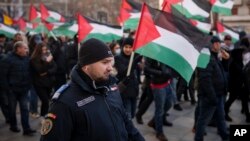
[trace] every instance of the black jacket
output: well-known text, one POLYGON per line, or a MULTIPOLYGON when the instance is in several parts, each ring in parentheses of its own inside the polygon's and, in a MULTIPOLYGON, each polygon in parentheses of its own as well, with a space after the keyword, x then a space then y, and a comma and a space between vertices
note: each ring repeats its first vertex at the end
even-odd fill
POLYGON ((243 65, 242 54, 244 50, 243 48, 237 48, 233 50, 232 49, 231 56, 231 62, 229 66, 229 91, 237 91, 241 88, 242 88, 244 78, 243 69, 243 65))
POLYGON ((53 60, 49 63, 40 59, 33 59, 35 60, 31 60, 31 64, 32 78, 33 84, 39 86, 39 87, 43 87, 52 88, 54 84, 55 80, 55 75, 57 68, 57 67, 54 61, 53 60), (42 76, 40 75, 44 73, 46 73, 46 74, 42 76))
POLYGON ((155 84, 162 84, 167 82, 172 76, 172 70, 170 68, 163 64, 155 60, 148 58, 146 58, 144 72, 145 74, 150 76, 151 78, 152 83, 155 84))
POLYGON ((5 77, 4 80, 7 80, 5 84, 3 85, 6 85, 6 88, 11 89, 9 90, 20 92, 27 91, 30 89, 31 83, 31 79, 29 61, 29 57, 21 57, 12 52, 13 53, 8 54, 6 58, 3 61, 5 68, 0 68, 3 69, 4 74, 0 74, 4 77, 5 77))
POLYGON ((216 97, 220 95, 225 95, 227 91, 227 83, 225 73, 222 65, 220 61, 217 56, 217 53, 215 53, 211 51, 210 61, 205 69, 199 68, 198 69, 198 83, 199 87, 198 88, 198 92, 199 96, 203 96, 207 98, 207 99, 211 105, 216 105, 217 101, 217 99, 216 97))
POLYGON ((139 60, 140 60, 140 56, 135 56, 131 70, 130 76, 127 78, 126 74, 127 74, 128 65, 129 65, 130 56, 127 56, 123 53, 119 54, 121 55, 115 56, 115 68, 116 68, 118 73, 117 76, 117 77, 119 81, 123 81, 125 80, 126 89, 121 93, 123 98, 136 98, 139 94, 139 84, 136 73, 136 66, 139 60))
POLYGON ((143 137, 133 125, 132 121, 128 118, 124 109, 120 95, 118 92, 118 89, 111 77, 109 84, 103 85, 97 87, 93 81, 85 74, 79 71, 77 67, 72 70, 71 81, 67 89, 62 92, 60 96, 58 96, 58 92, 56 92, 53 98, 56 99, 53 103, 50 108, 49 113, 55 115, 54 118, 49 118, 48 116, 46 120, 52 120, 53 124, 51 127, 52 129, 46 135, 42 135, 41 141, 144 141, 143 137))

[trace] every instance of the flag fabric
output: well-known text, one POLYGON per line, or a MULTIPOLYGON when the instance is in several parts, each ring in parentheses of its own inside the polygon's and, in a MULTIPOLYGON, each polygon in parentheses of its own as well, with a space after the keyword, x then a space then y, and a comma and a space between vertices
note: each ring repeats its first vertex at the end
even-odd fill
POLYGON ((123 32, 122 27, 120 26, 116 26, 104 24, 96 22, 90 22, 90 24, 93 28, 93 30, 91 30, 91 32, 87 35, 86 39, 93 38, 95 38, 103 41, 104 42, 110 42, 118 40, 122 38, 123 32))
POLYGON ((212 27, 210 23, 198 21, 199 20, 194 20, 190 19, 191 24, 204 33, 209 34, 211 30, 212 27))
POLYGON ((29 30, 33 29, 33 27, 31 23, 30 24, 27 22, 21 17, 16 21, 16 24, 18 27, 20 31, 25 31, 23 32, 27 31, 31 31, 29 30))
POLYGON ((1 12, 0 13, 0 23, 2 23, 6 25, 11 26, 13 23, 13 19, 7 15, 1 12))
POLYGON ((80 14, 77 14, 78 30, 78 43, 82 42, 85 38, 90 32, 93 28, 86 20, 87 19, 83 18, 80 14))
POLYGON ((138 3, 132 0, 123 0, 122 2, 122 6, 120 12, 120 14, 118 18, 120 22, 121 23, 122 23, 124 29, 127 30, 127 29, 134 30, 137 28, 140 16, 141 4, 138 3))
POLYGON ((232 38, 232 42, 235 43, 238 41, 239 41, 239 33, 228 27, 219 22, 216 23, 217 28, 217 32, 218 32, 220 38, 223 39, 225 35, 230 35, 232 38))
POLYGON ((12 28, 1 23, 0 24, 0 33, 5 35, 5 36, 9 38, 13 38, 14 36, 17 32, 16 30, 12 28))
POLYGON ((161 6, 162 6, 162 9, 163 11, 171 13, 172 9, 173 8, 171 8, 173 4, 176 4, 182 1, 183 0, 164 0, 161 6))
POLYGON ((43 3, 40 3, 41 17, 44 21, 51 22, 65 22, 65 18, 60 14, 54 11, 48 10, 43 3))
POLYGON ((62 35, 66 36, 70 38, 72 38, 77 34, 78 30, 78 24, 75 22, 71 23, 66 23, 52 30, 56 37, 57 36, 62 36, 62 35))
POLYGON ((224 15, 232 15, 232 11, 231 13, 234 3, 232 0, 210 0, 210 2, 213 6, 212 7, 212 11, 216 13, 218 13, 224 15))
POLYGON ((181 13, 183 15, 187 18, 190 19, 194 19, 202 21, 204 21, 209 17, 210 13, 209 7, 211 10, 211 5, 207 2, 204 0, 197 1, 193 0, 181 0, 181 1, 175 4, 172 4, 172 9, 174 9, 181 13))
POLYGON ((32 22, 41 22, 41 13, 37 11, 35 7, 34 8, 33 4, 30 5, 29 17, 29 21, 32 22))
MULTIPOLYGON (((203 48, 210 39, 209 37, 201 32, 192 25, 191 26, 190 22, 182 17, 177 17, 172 14, 154 9, 150 8, 150 9, 144 4, 142 9, 142 13, 138 28, 136 34, 134 45, 134 51, 144 56, 154 59, 163 63, 169 66, 179 73, 188 83, 198 63, 198 58, 200 57, 200 53, 203 48)), ((203 61, 203 66, 207 66, 208 61, 203 61)))

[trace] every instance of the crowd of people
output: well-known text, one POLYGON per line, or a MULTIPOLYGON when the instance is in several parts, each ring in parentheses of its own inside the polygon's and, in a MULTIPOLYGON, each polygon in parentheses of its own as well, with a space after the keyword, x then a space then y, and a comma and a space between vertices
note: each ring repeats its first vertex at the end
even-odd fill
POLYGON ((130 70, 129 67, 130 59, 133 54, 134 32, 131 32, 129 36, 110 43, 104 43, 95 39, 86 40, 78 49, 77 36, 73 39, 68 39, 63 36, 56 38, 49 38, 39 34, 28 36, 17 33, 12 40, 7 40, 4 34, 0 34, 0 101, 2 112, 12 132, 21 132, 17 124, 16 111, 17 103, 19 103, 23 135, 33 135, 36 131, 29 126, 29 117, 40 118, 42 123, 41 140, 62 140, 62 136, 65 141, 85 139, 90 140, 97 140, 101 138, 109 140, 124 140, 143 141, 143 138, 130 119, 134 119, 139 124, 144 124, 143 115, 154 100, 155 111, 147 125, 155 130, 156 136, 160 141, 168 141, 167 137, 164 133, 163 126, 175 126, 166 118, 171 108, 181 112, 183 109, 181 103, 183 97, 185 101, 189 101, 195 107, 193 131, 195 141, 202 141, 208 124, 215 124, 218 129, 218 133, 224 141, 229 140, 229 131, 225 121, 231 122, 234 118, 230 116, 230 107, 237 98, 243 103, 241 113, 246 115, 246 122, 250 122, 250 115, 248 106, 250 90, 250 42, 246 32, 240 32, 240 40, 233 44, 231 35, 225 35, 223 42, 216 36, 211 36, 211 42, 207 47, 211 53, 209 62, 206 68, 197 68, 188 83, 176 72, 167 65, 155 60, 135 54, 130 70), (40 100, 41 107, 37 106, 40 100), (139 93, 141 88, 141 96, 139 93))

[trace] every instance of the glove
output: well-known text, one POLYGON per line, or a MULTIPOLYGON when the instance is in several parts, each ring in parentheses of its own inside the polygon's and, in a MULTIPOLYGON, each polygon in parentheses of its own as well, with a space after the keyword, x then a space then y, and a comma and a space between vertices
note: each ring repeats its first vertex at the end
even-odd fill
POLYGON ((130 76, 126 76, 128 77, 125 77, 122 81, 124 85, 127 85, 131 79, 130 76))

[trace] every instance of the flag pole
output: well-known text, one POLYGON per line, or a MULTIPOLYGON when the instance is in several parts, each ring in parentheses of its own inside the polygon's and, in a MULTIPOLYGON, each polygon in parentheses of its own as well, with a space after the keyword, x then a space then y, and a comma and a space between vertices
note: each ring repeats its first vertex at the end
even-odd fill
POLYGON ((130 57, 130 59, 127 72, 126 76, 129 76, 131 72, 132 65, 134 60, 134 53, 135 55, 134 51, 133 51, 130 57))
POLYGON ((50 31, 51 34, 55 41, 59 41, 58 40, 53 32, 54 31, 50 31))
MULTIPOLYGON (((131 72, 132 64, 133 64, 134 56, 135 52, 134 54, 136 39, 137 41, 138 32, 138 28, 136 32, 135 39, 133 45, 133 51, 130 57, 130 59, 127 72, 126 76, 129 76, 131 72)), ((141 13, 141 15, 137 29, 139 26, 140 26, 141 22, 142 12, 141 13)), ((142 6, 142 10, 141 11, 143 11, 144 10, 146 5, 145 6, 145 2, 142 6)))

